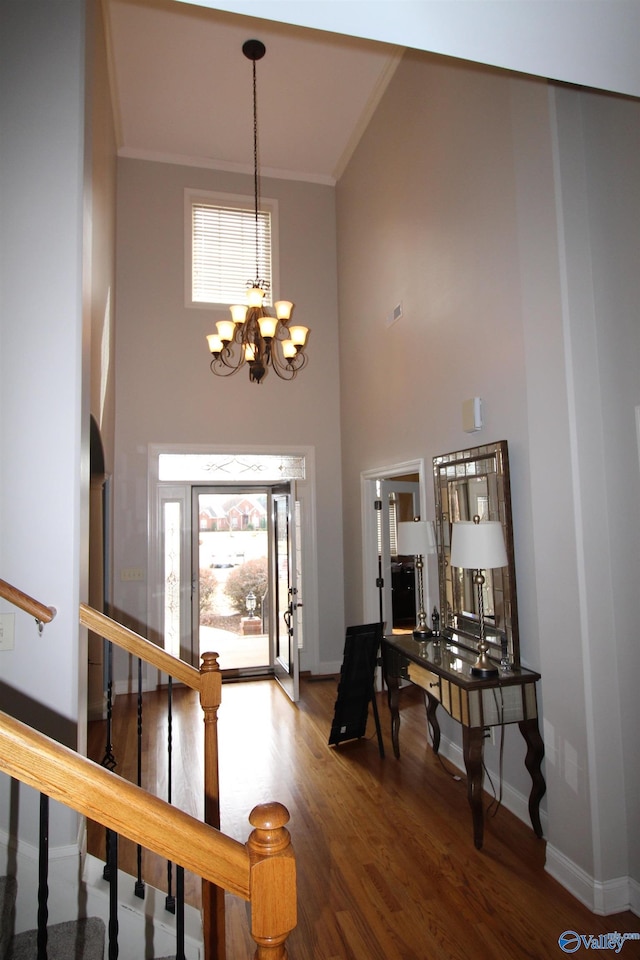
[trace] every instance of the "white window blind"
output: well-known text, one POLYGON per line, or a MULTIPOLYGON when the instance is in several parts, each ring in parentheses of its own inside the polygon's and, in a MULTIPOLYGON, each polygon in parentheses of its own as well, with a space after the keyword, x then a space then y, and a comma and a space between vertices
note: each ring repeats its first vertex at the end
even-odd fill
POLYGON ((272 231, 270 210, 258 211, 256 246, 256 222, 254 209, 194 201, 191 205, 191 243, 192 265, 191 273, 192 301, 196 303, 210 303, 231 304, 244 302, 248 283, 255 279, 257 262, 258 277, 269 283, 268 292, 265 296, 265 304, 272 304, 272 231))

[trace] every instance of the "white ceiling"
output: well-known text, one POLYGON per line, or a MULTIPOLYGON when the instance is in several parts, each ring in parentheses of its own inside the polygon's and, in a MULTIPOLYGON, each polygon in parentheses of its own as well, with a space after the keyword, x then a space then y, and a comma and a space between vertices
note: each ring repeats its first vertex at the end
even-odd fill
POLYGON ((104 0, 120 155, 248 172, 253 170, 252 65, 242 54, 242 44, 252 36, 265 42, 267 54, 257 65, 261 174, 332 184, 340 176, 406 46, 628 95, 640 97, 640 0, 391 0, 112 0, 104 0))
POLYGON ((257 63, 258 112, 261 174, 334 184, 364 129, 402 54, 399 47, 261 20, 166 0, 107 0, 107 27, 120 156, 177 162, 244 172, 253 171, 252 63, 241 53, 244 40, 258 38, 266 45, 266 56, 257 63))

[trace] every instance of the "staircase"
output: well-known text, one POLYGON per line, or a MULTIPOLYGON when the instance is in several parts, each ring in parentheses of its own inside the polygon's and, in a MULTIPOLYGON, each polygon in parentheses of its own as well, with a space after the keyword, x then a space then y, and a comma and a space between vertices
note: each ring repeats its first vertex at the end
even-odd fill
MULTIPOLYGON (((40 845, 34 847, 12 829, 8 835, 0 828, 0 860, 9 876, 0 879, 0 960, 101 960, 118 956, 120 942, 122 960, 140 960, 176 951, 176 957, 185 958, 185 940, 191 940, 189 955, 193 960, 225 960, 224 913, 225 891, 250 903, 250 932, 256 944, 255 960, 286 960, 286 938, 296 924, 295 861, 288 829, 289 812, 278 802, 258 804, 249 815, 250 834, 245 844, 223 834, 219 828, 217 709, 220 702, 220 673, 216 654, 203 654, 203 666, 197 670, 85 604, 80 607, 80 624, 199 692, 204 722, 205 766, 205 822, 199 821, 168 802, 117 776, 108 766, 99 765, 7 713, 0 711, 0 772, 16 783, 16 810, 21 815, 32 810, 20 805, 21 784, 40 793, 40 845), (119 896, 118 835, 157 854, 176 867, 176 910, 173 924, 154 919, 157 892, 149 887, 142 913, 139 900, 129 904, 126 893, 119 896), (81 857, 82 869, 78 872, 81 843, 58 847, 59 856, 49 859, 49 803, 50 799, 109 830, 109 882, 103 883, 102 863, 88 855, 81 857), (196 910, 197 939, 187 934, 183 887, 184 870, 202 879, 202 914, 196 910), (66 919, 80 914, 90 914, 76 921, 66 919), (131 931, 143 937, 131 943, 131 931), (30 930, 37 912, 37 930, 30 930), (97 883, 96 863, 101 867, 97 883)), ((0 579, 0 595, 44 624, 54 619, 55 611, 0 579)), ((19 821, 9 816, 10 827, 19 821)))
MULTIPOLYGON (((103 960, 105 940, 105 925, 98 917, 79 920, 49 926, 48 933, 47 952, 48 960, 103 960)), ((36 929, 13 935, 17 886, 14 877, 0 877, 0 960, 33 960, 38 955, 37 940, 37 933, 36 929)))
MULTIPOLYGON (((103 960, 107 954, 106 931, 106 923, 98 916, 49 925, 47 929, 47 960, 103 960)), ((14 934, 15 922, 17 885, 14 877, 0 877, 0 960, 35 960, 38 956, 37 929, 28 930, 18 934, 14 934)), ((191 956, 199 956, 199 951, 192 943, 191 956)), ((175 957, 164 957, 159 960, 175 960, 175 957)))

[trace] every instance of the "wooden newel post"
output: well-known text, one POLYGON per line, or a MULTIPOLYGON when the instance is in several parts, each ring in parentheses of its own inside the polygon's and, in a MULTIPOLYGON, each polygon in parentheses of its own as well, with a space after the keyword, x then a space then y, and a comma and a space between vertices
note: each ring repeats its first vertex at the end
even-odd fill
POLYGON ((297 921, 296 884, 296 866, 290 835, 285 825, 290 819, 288 810, 281 803, 274 802, 255 806, 248 819, 254 828, 248 839, 247 846, 250 857, 251 923, 252 935, 257 944, 255 960, 285 960, 288 956, 285 943, 289 933, 295 928, 297 921))
MULTIPOLYGON (((204 819, 206 823, 218 829, 220 828, 219 774, 217 729, 218 709, 221 702, 221 675, 217 653, 207 652, 202 654, 202 662, 200 670, 200 701, 204 717, 204 819)), ((203 928, 205 960, 226 960, 225 936, 224 890, 204 880, 202 886, 203 916, 203 928)))

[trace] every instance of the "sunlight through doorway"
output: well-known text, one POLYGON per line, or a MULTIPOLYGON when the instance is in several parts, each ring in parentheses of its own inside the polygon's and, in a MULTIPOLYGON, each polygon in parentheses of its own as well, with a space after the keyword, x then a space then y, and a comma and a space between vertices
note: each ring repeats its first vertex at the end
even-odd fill
POLYGON ((269 616, 268 493, 251 489, 240 491, 218 491, 194 487, 194 528, 197 532, 196 554, 199 652, 217 651, 221 670, 250 670, 270 667, 269 616))

